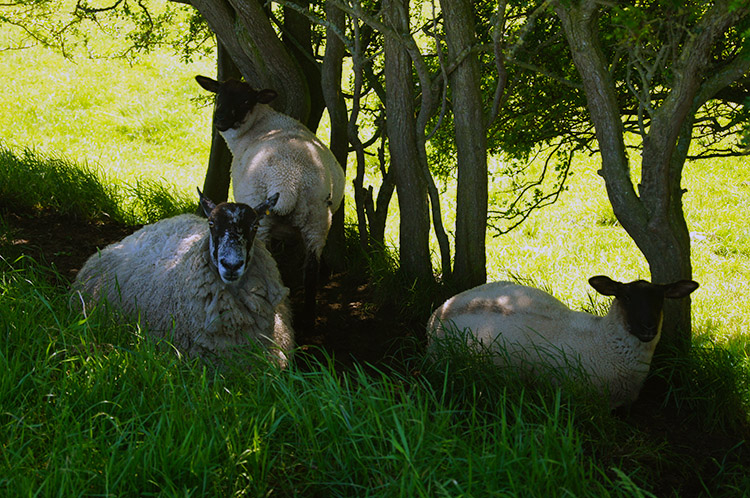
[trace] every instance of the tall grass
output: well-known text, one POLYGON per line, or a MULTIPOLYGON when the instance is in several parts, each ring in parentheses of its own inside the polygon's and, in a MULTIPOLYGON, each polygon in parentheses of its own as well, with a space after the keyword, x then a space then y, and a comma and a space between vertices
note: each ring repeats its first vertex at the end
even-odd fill
MULTIPOLYGON (((10 267, 5 261, 0 284, 2 326, 0 398, 0 437, 4 443, 0 464, 0 492, 6 496, 149 495, 224 496, 486 496, 499 493, 509 496, 630 496, 632 485, 601 466, 586 449, 587 436, 577 426, 574 412, 553 395, 542 403, 509 397, 490 407, 472 401, 454 402, 420 378, 388 372, 366 373, 361 367, 343 375, 328 363, 302 357, 284 372, 255 356, 222 373, 178 358, 168 346, 152 342, 136 324, 119 323, 104 310, 85 318, 69 310, 65 294, 45 283, 44 270, 30 261, 19 261, 10 267)), ((477 389, 498 387, 479 383, 477 389)))
POLYGON ((84 164, 79 164, 62 157, 46 157, 27 148, 17 153, 0 145, 0 206, 13 210, 32 212, 49 211, 78 218, 94 220, 108 219, 125 224, 151 223, 163 218, 195 210, 197 206, 196 195, 189 197, 171 185, 149 179, 120 183, 113 182, 105 171, 91 168, 84 164))
MULTIPOLYGON (((695 479, 695 469, 680 454, 671 454, 660 436, 609 414, 604 404, 546 388, 530 390, 493 367, 488 358, 455 347, 446 362, 415 361, 419 375, 356 366, 350 371, 338 371, 324 354, 298 353, 291 367, 282 371, 251 351, 221 371, 177 356, 169 344, 153 340, 137 322, 124 322, 101 307, 85 317, 69 309, 67 292, 51 285, 48 270, 26 257, 12 263, 1 259, 0 285, 0 439, 0 494, 11 496, 152 496, 553 496, 653 496, 666 474, 695 479)), ((707 360, 699 356, 683 371, 693 384, 674 394, 716 432, 717 422, 704 415, 728 414, 721 406, 707 407, 730 392, 716 387, 733 385, 733 394, 745 392, 723 379, 732 372, 735 382, 746 383, 748 368, 740 369, 727 353, 714 351, 707 360)), ((724 490, 741 493, 750 482, 735 453, 739 447, 715 463, 714 479, 702 481, 708 495, 724 490)), ((729 425, 722 429, 730 434, 737 426, 729 425)), ((657 409, 650 416, 664 416, 657 409)))

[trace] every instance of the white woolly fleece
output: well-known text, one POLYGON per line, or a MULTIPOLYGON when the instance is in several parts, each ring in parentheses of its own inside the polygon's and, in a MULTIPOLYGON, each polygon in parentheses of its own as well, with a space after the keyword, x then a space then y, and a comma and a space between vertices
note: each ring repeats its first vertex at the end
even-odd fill
POLYGON ((206 220, 190 214, 184 214, 146 226, 119 242, 112 244, 90 257, 78 274, 73 289, 81 292, 86 308, 103 299, 130 315, 138 313, 153 334, 168 337, 177 348, 190 356, 222 355, 229 348, 257 342, 274 352, 281 364, 286 364, 286 355, 295 346, 288 301, 288 289, 282 285, 276 263, 262 243, 256 240, 246 272, 238 281, 228 284, 222 282, 215 267, 210 263, 208 251, 209 231, 206 220))
POLYGON ((427 325, 428 336, 443 337, 450 331, 469 329, 473 338, 494 350, 502 349, 507 353, 494 357, 497 364, 508 364, 534 374, 551 375, 555 372, 574 374, 582 370, 588 376, 587 380, 602 393, 609 392, 611 408, 635 401, 648 372, 651 359, 659 336, 645 344, 626 330, 622 310, 615 299, 608 314, 602 317, 571 310, 557 299, 541 290, 508 282, 491 282, 463 292, 449 299, 432 314, 427 325))
MULTIPOLYGON (((274 193, 280 193, 279 200, 270 211, 278 217, 285 217, 283 222, 300 230, 308 251, 320 258, 331 224, 332 215, 339 207, 343 198, 345 180, 343 171, 330 150, 309 130, 295 119, 274 110, 266 104, 257 104, 239 128, 221 132, 233 156, 232 165, 232 182, 235 201, 255 206, 274 193)), ((271 225, 280 221, 275 217, 267 217, 262 220, 258 236, 267 242, 271 225)))

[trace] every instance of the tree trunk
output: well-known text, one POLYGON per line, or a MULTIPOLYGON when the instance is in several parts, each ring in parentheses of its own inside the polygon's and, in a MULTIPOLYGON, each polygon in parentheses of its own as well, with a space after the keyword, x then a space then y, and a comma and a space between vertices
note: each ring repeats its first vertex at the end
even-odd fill
MULTIPOLYGON (((343 42, 328 28, 326 32, 326 48, 321 71, 321 89, 329 115, 331 124, 330 141, 330 149, 342 167, 346 172, 348 154, 347 117, 346 103, 341 90, 342 66, 345 51, 343 42)), ((346 264, 346 245, 344 229, 345 209, 345 201, 333 216, 333 220, 323 255, 324 260, 327 266, 335 271, 344 271, 346 264)), ((326 2, 326 16, 328 21, 343 32, 345 27, 345 14, 333 4, 326 2)))
MULTIPOLYGON (((478 57, 472 54, 463 60, 450 75, 453 114, 455 123, 458 170, 456 218, 455 258, 452 279, 458 290, 464 290, 486 282, 486 250, 485 246, 488 194, 485 123, 482 97, 480 87, 480 71, 478 57)), ((445 19, 446 39, 451 59, 455 59, 476 43, 472 2, 468 0, 440 0, 445 19)))
MULTIPOLYGON (((292 8, 284 6, 283 10, 284 16, 284 31, 282 39, 289 53, 298 63, 308 87, 310 107, 308 118, 303 122, 314 134, 317 128, 326 105, 321 84, 321 68, 314 58, 313 52, 311 30, 311 22, 306 16, 292 8)), ((308 8, 310 0, 291 0, 301 7, 308 8)), ((327 32, 326 41, 332 41, 335 36, 327 32)), ((340 80, 335 84, 340 88, 340 80)))
MULTIPOLYGON (((682 210, 680 179, 685 157, 673 156, 677 137, 667 123, 680 129, 685 120, 686 114, 670 107, 665 103, 652 121, 648 136, 644 141, 640 197, 636 193, 630 177, 628 160, 624 145, 624 133, 620 113, 615 94, 615 87, 599 44, 599 38, 596 25, 597 4, 592 1, 583 1, 574 6, 555 6, 570 46, 574 62, 582 79, 589 109, 601 151, 603 166, 601 171, 615 215, 649 262, 652 282, 663 283, 692 278, 689 235, 682 210), (674 168, 673 160, 679 164, 679 169, 674 168)), ((688 352, 691 337, 690 302, 689 298, 667 302, 666 307, 661 349, 673 348, 682 353, 688 352)))
MULTIPOLYGON (((203 187, 203 193, 216 204, 227 200, 230 182, 230 171, 232 156, 223 138, 218 132, 215 126, 212 126, 212 134, 211 147, 208 165, 203 187)), ((222 81, 232 78, 237 79, 241 77, 239 70, 230 57, 222 43, 217 42, 217 80, 222 81)), ((202 209, 198 209, 202 214, 202 209)))
POLYGON ((217 41, 222 44, 238 68, 241 74, 249 81, 262 81, 264 77, 254 60, 247 56, 243 47, 244 42, 239 37, 236 30, 238 22, 233 7, 225 0, 189 0, 190 4, 199 11, 208 24, 212 32, 216 35, 217 41))
MULTIPOLYGON (((648 235, 634 240, 648 261, 653 283, 670 283, 679 280, 692 278, 692 269, 689 232, 683 211, 682 200, 683 192, 680 185, 681 174, 692 134, 692 118, 682 122, 681 147, 675 147, 677 139, 658 140, 653 135, 664 136, 664 124, 655 119, 652 123, 648 138, 644 144, 642 164, 642 179, 639 191, 649 213, 648 235), (661 199, 652 199, 657 194, 661 199), (654 148, 659 147, 658 153, 654 148)), ((659 350, 672 349, 685 355, 690 349, 692 335, 691 312, 691 301, 689 297, 682 299, 665 301, 664 322, 659 350)), ((676 117, 673 122, 681 123, 676 117)))
POLYGON ((191 5, 197 8, 219 40, 226 47, 227 51, 247 81, 256 88, 272 88, 280 95, 273 103, 274 108, 305 123, 310 112, 310 100, 308 88, 299 65, 288 53, 284 45, 278 37, 258 0, 190 0, 191 5))
MULTIPOLYGON (((429 218, 426 182, 419 169, 420 161, 417 137, 412 77, 412 67, 409 55, 398 40, 386 36, 384 43, 385 50, 386 104, 387 113, 386 126, 388 135, 392 170, 394 174, 400 211, 399 242, 400 267, 408 277, 427 280, 432 278, 432 269, 429 247, 429 218)), ((395 28, 399 32, 408 32, 408 19, 404 19, 400 12, 408 12, 409 0, 385 0, 383 6, 386 22, 395 28)))
POLYGON ((374 248, 385 248, 385 231, 388 209, 395 187, 392 171, 386 169, 385 150, 385 133, 381 138, 381 145, 378 149, 378 156, 382 178, 382 182, 375 199, 373 199, 373 186, 368 187, 367 204, 369 225, 371 241, 374 248))
POLYGON ((279 96, 274 103, 275 108, 305 123, 309 114, 310 104, 309 90, 299 65, 289 54, 274 30, 262 6, 258 0, 229 0, 245 30, 241 35, 245 38, 243 47, 257 67, 263 68, 262 74, 266 77, 262 82, 248 81, 254 86, 273 89, 277 91, 279 96))

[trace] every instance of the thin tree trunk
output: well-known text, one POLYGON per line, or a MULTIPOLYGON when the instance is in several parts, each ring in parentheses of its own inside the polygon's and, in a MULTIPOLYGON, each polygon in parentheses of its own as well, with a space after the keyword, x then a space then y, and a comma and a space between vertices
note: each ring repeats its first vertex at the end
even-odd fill
MULTIPOLYGON (((385 48, 386 103, 387 114, 386 124, 389 141, 391 168, 394 173, 400 211, 399 248, 401 269, 408 277, 427 280, 432 278, 432 268, 429 249, 429 218, 426 182, 419 169, 420 159, 417 139, 412 76, 412 66, 410 56, 399 41, 387 35, 384 42, 385 48)), ((386 22, 401 32, 408 32, 408 25, 399 13, 399 8, 408 13, 409 0, 385 0, 383 6, 386 22)))
POLYGON ((354 75, 354 87, 352 99, 352 110, 348 124, 348 138, 354 149, 356 158, 356 173, 353 181, 355 205, 360 246, 364 252, 369 252, 370 247, 366 213, 366 190, 364 189, 365 161, 364 147, 359 137, 357 122, 360 110, 363 79, 362 59, 363 60, 361 37, 358 21, 355 20, 353 29, 355 39, 352 60, 354 75))
MULTIPOLYGON (((284 31, 282 39, 289 53, 296 61, 299 66, 308 87, 309 95, 309 105, 310 109, 307 119, 303 122, 314 134, 317 128, 326 105, 321 84, 321 69, 318 63, 314 60, 312 44, 311 23, 307 17, 293 8, 284 6, 283 10, 284 16, 284 31)), ((309 0, 289 0, 304 8, 309 8, 309 0)), ((337 37, 327 32, 326 40, 332 41, 337 37)), ((339 81, 336 86, 341 86, 339 81)))
MULTIPOLYGON (((455 256, 452 280, 460 291, 486 282, 486 250, 485 246, 488 194, 485 123, 480 81, 479 61, 476 56, 467 56, 450 75, 450 81, 455 125, 458 166, 455 256)), ((451 58, 455 58, 476 43, 472 2, 468 0, 440 0, 445 18, 446 39, 451 58)))
MULTIPOLYGON (((217 204, 227 200, 230 182, 230 171, 232 156, 223 138, 218 132, 215 126, 212 126, 212 134, 211 147, 208 165, 203 187, 203 194, 217 204)), ((232 60, 222 43, 217 41, 217 80, 222 81, 232 78, 239 79, 241 75, 239 70, 232 60)))
POLYGON ((388 209, 395 187, 392 171, 386 170, 385 149, 385 133, 381 137, 381 145, 378 149, 378 155, 382 180, 378 193, 373 201, 373 190, 372 186, 369 187, 367 197, 367 207, 370 233, 371 240, 376 248, 383 248, 385 245, 385 228, 387 217, 388 209))
MULTIPOLYGON (((343 42, 328 28, 326 32, 326 48, 321 71, 321 88, 331 122, 330 149, 342 167, 346 172, 348 152, 347 123, 347 115, 346 104, 341 90, 342 64, 345 51, 343 42)), ((323 256, 327 266, 335 271, 343 271, 346 265, 344 224, 345 214, 345 201, 334 215, 323 256)), ((343 31, 345 26, 345 14, 331 3, 326 3, 326 16, 329 22, 343 31)))

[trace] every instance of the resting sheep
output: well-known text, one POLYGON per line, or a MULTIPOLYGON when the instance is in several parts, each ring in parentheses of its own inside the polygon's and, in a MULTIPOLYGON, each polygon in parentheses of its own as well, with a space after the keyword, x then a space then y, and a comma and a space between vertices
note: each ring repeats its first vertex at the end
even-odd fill
POLYGON ((217 94, 214 121, 216 128, 224 138, 232 154, 231 178, 235 201, 253 205, 263 200, 272 192, 278 192, 280 197, 270 216, 261 225, 258 235, 264 242, 274 238, 285 238, 283 228, 291 228, 300 233, 305 249, 305 267, 304 271, 305 305, 301 321, 310 326, 315 317, 315 296, 319 263, 331 224, 332 215, 340 206, 343 196, 345 178, 343 170, 329 149, 308 129, 298 121, 274 110, 268 105, 277 95, 275 91, 268 89, 256 91, 247 83, 234 80, 219 82, 204 76, 197 76, 196 80, 204 89, 217 94))
POLYGON ((612 408, 635 401, 648 372, 652 356, 661 332, 664 298, 681 298, 687 296, 699 286, 695 281, 685 280, 661 286, 641 280, 623 284, 604 276, 595 276, 588 281, 595 290, 604 295, 615 297, 606 316, 601 317, 571 310, 558 300, 541 290, 508 282, 488 283, 463 292, 449 299, 431 315, 427 328, 433 342, 453 331, 469 330, 472 338, 500 354, 493 356, 495 363, 515 367, 521 372, 554 377, 560 371, 570 374, 583 373, 599 392, 608 392, 612 408))
POLYGON ((74 286, 85 309, 95 302, 103 300, 130 315, 139 314, 151 333, 169 338, 176 348, 189 356, 220 357, 234 347, 257 343, 272 351, 282 366, 286 364, 286 357, 294 344, 288 301, 288 289, 282 285, 277 267, 271 255, 255 237, 259 222, 278 197, 274 196, 254 207, 237 203, 222 203, 217 206, 199 191, 201 206, 209 220, 193 214, 182 214, 144 227, 119 242, 110 245, 90 257, 78 274, 74 286))

